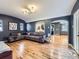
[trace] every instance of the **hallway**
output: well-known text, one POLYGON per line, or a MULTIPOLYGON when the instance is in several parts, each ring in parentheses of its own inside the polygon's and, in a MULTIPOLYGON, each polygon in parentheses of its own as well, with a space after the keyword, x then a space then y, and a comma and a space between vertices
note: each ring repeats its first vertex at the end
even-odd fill
POLYGON ((12 48, 13 52, 13 59, 79 59, 76 53, 70 48, 68 48, 67 40, 67 36, 61 35, 63 36, 59 36, 55 35, 57 36, 52 36, 50 42, 51 43, 45 43, 43 44, 31 41, 27 40, 23 40, 11 43, 8 43, 8 45, 12 48))

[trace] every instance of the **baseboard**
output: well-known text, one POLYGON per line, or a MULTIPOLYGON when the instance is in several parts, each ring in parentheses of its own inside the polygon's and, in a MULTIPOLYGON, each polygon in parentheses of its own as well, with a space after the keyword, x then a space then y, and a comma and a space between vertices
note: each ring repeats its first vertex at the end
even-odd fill
POLYGON ((77 53, 77 52, 71 44, 69 44, 69 47, 73 49, 76 53, 79 57, 79 53, 77 53))

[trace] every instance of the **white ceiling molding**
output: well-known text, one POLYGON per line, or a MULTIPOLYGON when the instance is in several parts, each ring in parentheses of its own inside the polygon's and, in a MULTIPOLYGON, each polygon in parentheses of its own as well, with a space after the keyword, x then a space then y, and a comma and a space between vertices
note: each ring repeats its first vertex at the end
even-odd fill
POLYGON ((57 17, 63 16, 70 15, 74 5, 75 4, 77 0, 71 0, 73 1, 69 0, 0 0, 0 14, 4 14, 12 16, 25 20, 26 22, 30 22, 34 21, 47 19, 57 17), (30 15, 24 14, 22 10, 22 9, 25 5, 27 7, 29 5, 35 5, 37 8, 37 10, 33 13, 30 15))

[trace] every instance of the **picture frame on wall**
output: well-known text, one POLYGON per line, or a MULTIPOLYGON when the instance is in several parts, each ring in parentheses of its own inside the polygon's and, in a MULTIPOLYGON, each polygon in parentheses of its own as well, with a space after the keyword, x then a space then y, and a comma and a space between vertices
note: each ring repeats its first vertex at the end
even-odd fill
POLYGON ((45 34, 45 23, 43 22, 37 22, 35 27, 35 31, 38 32, 44 32, 45 34))
POLYGON ((9 22, 9 30, 17 30, 17 23, 9 22))

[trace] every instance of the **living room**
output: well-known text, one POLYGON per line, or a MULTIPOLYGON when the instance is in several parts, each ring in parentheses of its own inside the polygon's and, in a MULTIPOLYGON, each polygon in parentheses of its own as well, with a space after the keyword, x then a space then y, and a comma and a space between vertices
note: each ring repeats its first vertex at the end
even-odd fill
POLYGON ((39 0, 41 1, 33 0, 0 0, 0 59, 79 59, 79 27, 79 19, 78 21, 79 15, 79 1, 77 0, 71 0, 73 1, 67 0, 63 0, 57 1, 59 0, 39 0))

